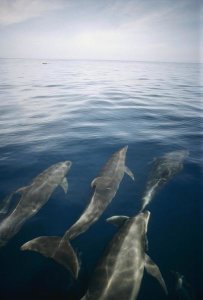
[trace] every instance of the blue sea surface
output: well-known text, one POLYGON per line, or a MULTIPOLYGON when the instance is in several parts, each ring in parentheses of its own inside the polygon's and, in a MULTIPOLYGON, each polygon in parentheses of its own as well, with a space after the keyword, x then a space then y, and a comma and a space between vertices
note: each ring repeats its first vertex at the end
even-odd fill
POLYGON ((148 231, 149 248, 148 253, 160 268, 169 291, 169 298, 165 296, 158 282, 145 272, 138 300, 191 299, 203 299, 202 250, 202 192, 201 181, 202 177, 201 144, 202 134, 201 130, 200 71, 202 65, 195 64, 109 61, 34 60, 17 59, 0 59, 0 201, 12 192, 30 183, 34 177, 53 164, 65 160, 71 160, 73 164, 68 175, 69 188, 66 196, 61 188, 57 188, 49 200, 36 215, 29 219, 18 233, 0 251, 0 300, 44 299, 71 300, 79 300, 85 293, 96 265, 106 246, 117 230, 113 225, 105 223, 106 218, 116 215, 134 216, 138 211, 150 168, 150 161, 170 151, 188 149, 191 155, 184 161, 184 169, 179 173, 159 191, 147 208, 151 213, 148 231), (125 175, 116 196, 97 222, 87 231, 71 242, 80 260, 81 268, 79 279, 75 281, 67 270, 52 260, 32 251, 21 251, 20 246, 35 237, 45 235, 62 235, 79 217, 91 199, 92 191, 90 184, 113 153, 128 144, 126 163, 135 175, 135 182, 125 175), (188 295, 181 298, 175 298, 173 272, 177 271, 184 275, 187 281, 188 295))

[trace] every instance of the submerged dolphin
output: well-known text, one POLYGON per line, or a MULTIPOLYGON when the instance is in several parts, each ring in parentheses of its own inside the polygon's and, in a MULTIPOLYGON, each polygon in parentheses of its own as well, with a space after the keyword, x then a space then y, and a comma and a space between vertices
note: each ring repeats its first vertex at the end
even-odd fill
POLYGON ((42 206, 46 203, 55 189, 60 185, 64 190, 66 194, 68 186, 66 175, 70 168, 72 163, 69 161, 63 161, 55 164, 51 166, 35 178, 30 185, 24 187, 16 191, 15 193, 20 193, 21 197, 17 205, 13 211, 0 223, 0 247, 5 245, 8 241, 11 238, 19 231, 26 220, 37 213, 42 206))
POLYGON ((167 288, 158 267, 145 252, 147 249, 147 238, 146 236, 150 212, 146 211, 134 217, 118 216, 112 217, 106 220, 120 227, 107 248, 102 259, 96 268, 88 289, 85 295, 81 300, 119 300, 117 299, 133 300, 137 299, 144 272, 144 269, 158 280, 167 295, 167 288))
POLYGON ((178 290, 182 289, 183 288, 183 284, 185 280, 184 276, 178 272, 174 272, 174 276, 176 277, 176 284, 175 289, 178 290))
POLYGON ((69 242, 69 241, 84 232, 95 222, 96 222, 107 206, 113 199, 118 189, 125 172, 134 179, 132 172, 125 166, 126 153, 128 147, 126 146, 112 155, 103 168, 100 173, 99 176, 92 181, 91 185, 94 189, 94 193, 89 204, 81 216, 65 233, 63 237, 57 236, 54 237, 44 236, 36 238, 22 245, 21 250, 31 250, 39 252, 45 256, 53 259, 71 271, 72 275, 77 278, 79 270, 79 265, 77 257, 69 242))
POLYGON ((194 297, 193 292, 191 287, 188 283, 183 275, 178 272, 176 272, 172 271, 173 274, 175 278, 175 283, 174 292, 172 295, 173 298, 171 299, 184 300, 190 300, 194 299, 194 297))
POLYGON ((168 153, 161 157, 154 160, 152 166, 151 172, 149 178, 147 182, 146 189, 143 197, 142 198, 142 206, 141 210, 143 210, 149 203, 151 201, 158 189, 171 179, 172 177, 182 170, 183 166, 183 161, 189 154, 189 152, 185 150, 177 150, 179 151, 175 151, 168 153))

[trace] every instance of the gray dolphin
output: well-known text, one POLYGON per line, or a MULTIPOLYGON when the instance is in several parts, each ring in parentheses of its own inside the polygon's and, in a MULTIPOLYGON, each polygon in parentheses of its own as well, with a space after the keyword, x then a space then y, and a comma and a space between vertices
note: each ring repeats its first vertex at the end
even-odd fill
POLYGON ((172 271, 173 274, 175 278, 175 282, 174 293, 172 296, 174 296, 175 299, 190 300, 194 299, 193 290, 192 292, 192 287, 188 283, 185 278, 186 277, 178 272, 176 272, 172 271))
POLYGON ((174 274, 176 278, 176 284, 175 289, 178 290, 182 289, 183 288, 183 284, 185 280, 184 276, 178 272, 174 272, 174 274))
POLYGON ((141 210, 142 210, 147 206, 154 196, 158 189, 171 179, 172 177, 182 170, 183 166, 183 160, 189 155, 189 151, 185 150, 178 150, 171 152, 167 153, 163 156, 158 158, 153 161, 152 168, 147 183, 145 192, 142 198, 142 206, 141 210))
POLYGON ((139 213, 137 216, 131 218, 124 216, 115 216, 107 219, 107 221, 120 227, 119 229, 108 246, 100 262, 96 268, 92 277, 92 280, 86 293, 81 300, 119 300, 117 299, 133 300, 137 299, 144 272, 144 269, 158 280, 167 295, 167 288, 158 267, 145 252, 147 248, 147 239, 146 235, 150 213, 149 211, 139 213))
MULTIPOLYGON (((72 164, 70 161, 63 161, 55 164, 51 166, 35 178, 30 185, 24 187, 16 191, 15 193, 20 193, 21 197, 17 205, 13 211, 0 223, 0 247, 5 245, 8 241, 10 239, 19 231, 26 220, 37 213, 42 206, 47 202, 53 192, 60 184, 66 194, 68 187, 67 179, 65 177, 72 164)), ((12 192, 11 196, 14 194, 12 192)))
POLYGON ((36 238, 22 245, 21 250, 31 250, 39 252, 43 255, 51 258, 61 264, 66 268, 70 270, 74 278, 77 278, 79 270, 79 265, 77 257, 69 242, 69 241, 87 230, 91 225, 97 221, 107 206, 113 199, 118 189, 125 172, 134 179, 132 172, 126 167, 125 162, 127 149, 128 147, 126 146, 113 154, 101 171, 98 177, 93 180, 91 184, 92 188, 94 188, 94 193, 89 204, 81 216, 65 233, 63 237, 57 236, 53 237, 43 236, 36 238))

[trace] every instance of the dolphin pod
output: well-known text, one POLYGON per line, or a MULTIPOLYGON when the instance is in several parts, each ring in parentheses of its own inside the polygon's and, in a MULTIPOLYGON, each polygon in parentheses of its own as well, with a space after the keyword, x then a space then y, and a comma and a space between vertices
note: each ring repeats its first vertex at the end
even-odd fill
POLYGON ((137 299, 143 277, 144 269, 158 280, 167 295, 167 289, 164 280, 158 267, 146 253, 147 247, 147 239, 146 235, 150 213, 149 211, 145 211, 134 217, 118 216, 110 217, 107 221, 120 227, 119 229, 108 246, 104 255, 98 266, 96 268, 85 296, 80 300, 116 300, 118 299, 133 300, 137 299))
POLYGON ((185 150, 176 150, 178 151, 174 151, 167 153, 163 156, 158 158, 153 161, 151 170, 147 183, 146 187, 145 192, 142 198, 142 204, 141 211, 149 204, 154 196, 158 190, 160 188, 172 178, 179 172, 182 170, 183 166, 183 161, 189 154, 189 152, 185 150))
MULTIPOLYGON (((142 281, 144 270, 157 279, 167 295, 167 288, 158 266, 156 265, 146 253, 148 249, 147 231, 150 215, 150 211, 144 211, 145 207, 149 204, 159 189, 182 169, 184 159, 188 156, 189 152, 184 150, 170 152, 154 160, 142 199, 141 208, 138 214, 132 217, 122 216, 113 216, 106 221, 118 226, 118 231, 110 242, 100 261, 95 270, 94 275, 86 292, 81 300, 113 300, 118 299, 133 300, 137 299, 142 281)), ((21 250, 30 250, 38 252, 45 256, 53 259, 70 271, 74 278, 77 279, 80 268, 77 256, 70 243, 70 241, 86 231, 93 224, 97 221, 110 202, 114 198, 125 173, 126 173, 134 180, 133 173, 125 166, 126 154, 128 146, 126 146, 114 153, 106 163, 99 174, 92 182, 93 194, 89 204, 79 218, 65 233, 62 237, 58 236, 41 236, 30 241, 21 246, 21 250)), ((0 246, 5 245, 8 240, 18 231, 26 220, 33 215, 46 203, 56 187, 60 184, 66 193, 68 185, 65 177, 71 166, 71 162, 65 161, 52 166, 36 177, 30 185, 14 192, 1 202, 0 214, 5 214, 14 194, 18 193, 22 194, 20 200, 13 212, 0 223, 0 246)), ((179 277, 179 283, 182 283, 182 277, 179 277)))
POLYGON ((81 216, 65 233, 62 237, 58 236, 42 236, 29 241, 21 246, 21 250, 30 250, 38 252, 45 256, 53 259, 66 268, 70 270, 74 278, 77 278, 80 269, 77 257, 69 241, 87 230, 91 225, 97 221, 105 209, 115 196, 125 172, 133 179, 135 179, 131 171, 126 167, 125 162, 127 149, 127 145, 113 154, 104 166, 97 178, 92 181, 91 186, 94 190, 93 195, 89 204, 81 216))
POLYGON ((66 179, 66 175, 70 168, 72 163, 69 161, 64 161, 53 165, 40 174, 33 180, 31 184, 20 189, 10 195, 8 199, 12 198, 14 193, 20 193, 21 197, 17 205, 13 211, 0 223, 0 247, 4 246, 8 241, 10 239, 19 231, 26 220, 37 213, 40 209, 48 200, 55 189, 56 189, 60 184, 66 194, 68 188, 68 184, 66 179))

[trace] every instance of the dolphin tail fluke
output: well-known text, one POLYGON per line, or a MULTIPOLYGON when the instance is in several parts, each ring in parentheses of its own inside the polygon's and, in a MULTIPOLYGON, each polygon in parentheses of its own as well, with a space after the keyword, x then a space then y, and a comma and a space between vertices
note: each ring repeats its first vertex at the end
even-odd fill
MULTIPOLYGON (((13 192, 8 196, 1 201, 0 204, 0 215, 3 214, 1 215, 6 215, 9 211, 12 205, 13 198, 15 194, 20 194, 22 195, 25 191, 27 188, 28 187, 24 187, 17 190, 18 191, 13 192)), ((19 199, 17 200, 16 201, 16 202, 20 200, 19 199)))
POLYGON ((0 214, 1 214, 3 215, 8 213, 10 205, 13 195, 13 193, 11 194, 5 198, 0 202, 0 214))
POLYGON ((168 292, 168 291, 164 280, 160 271, 158 267, 146 253, 145 255, 145 268, 147 272, 151 275, 156 278, 162 287, 166 294, 167 296, 168 292))
POLYGON ((29 250, 38 252, 46 257, 52 258, 53 259, 60 264, 70 271, 74 278, 78 278, 79 266, 78 259, 75 252, 67 239, 64 239, 60 237, 56 236, 42 236, 29 241, 21 246, 21 250, 29 250))

